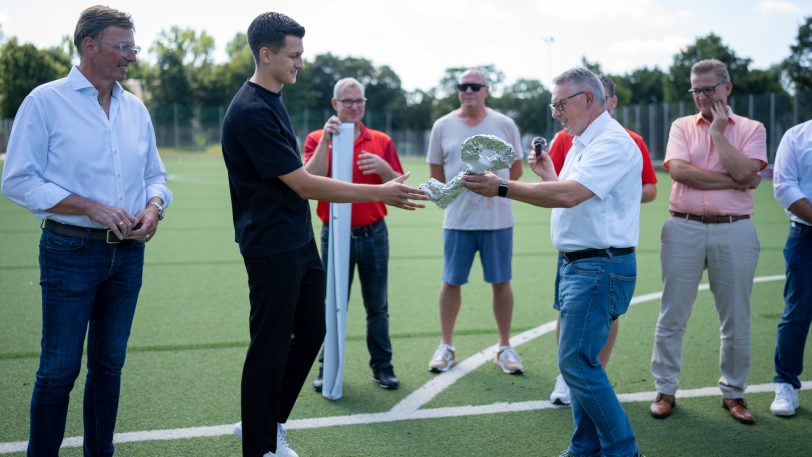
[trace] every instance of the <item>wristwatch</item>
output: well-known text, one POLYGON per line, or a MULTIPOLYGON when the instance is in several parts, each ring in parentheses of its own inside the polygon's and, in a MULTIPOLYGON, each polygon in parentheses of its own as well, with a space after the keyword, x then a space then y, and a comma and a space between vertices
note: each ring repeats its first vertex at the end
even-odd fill
POLYGON ((500 197, 507 197, 508 189, 508 180, 502 179, 499 185, 497 195, 500 197))
POLYGON ((163 220, 164 216, 164 207, 161 205, 153 201, 150 201, 147 206, 154 206, 158 211, 158 221, 163 220))

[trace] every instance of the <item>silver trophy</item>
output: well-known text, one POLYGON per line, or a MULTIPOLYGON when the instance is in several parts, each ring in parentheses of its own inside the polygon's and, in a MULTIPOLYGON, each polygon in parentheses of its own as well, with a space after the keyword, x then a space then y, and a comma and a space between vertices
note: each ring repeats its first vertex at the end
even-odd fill
POLYGON ((419 186, 420 189, 426 191, 433 202, 440 208, 445 208, 461 194, 466 189, 462 186, 461 179, 464 174, 481 174, 489 170, 509 169, 516 157, 516 152, 510 144, 495 136, 482 134, 469 137, 461 144, 461 158, 467 164, 466 168, 451 179, 444 183, 432 178, 419 186))

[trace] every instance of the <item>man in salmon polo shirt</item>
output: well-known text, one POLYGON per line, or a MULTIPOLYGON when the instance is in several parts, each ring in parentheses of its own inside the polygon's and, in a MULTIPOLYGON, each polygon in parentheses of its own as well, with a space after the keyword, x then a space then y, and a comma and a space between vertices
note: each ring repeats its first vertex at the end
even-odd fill
POLYGON ((704 268, 708 269, 708 278, 719 318, 721 331, 720 378, 718 384, 723 396, 722 406, 738 422, 749 425, 755 422, 743 398, 750 364, 750 296, 760 248, 756 230, 750 218, 753 213, 753 191, 760 181, 758 172, 767 165, 765 128, 761 123, 734 114, 726 103, 733 87, 725 64, 715 59, 698 61, 692 68, 690 90, 699 113, 677 119, 672 123, 664 164, 674 181, 669 200, 670 218, 664 222, 661 237, 661 264, 664 287, 659 318, 657 323, 651 364, 657 395, 650 407, 651 416, 662 419, 669 416, 676 405, 675 400, 682 363, 684 334, 704 268))
MULTIPOLYGON (((387 289, 389 248, 387 227, 384 218, 388 212, 383 202, 361 202, 352 204, 349 279, 351 284, 354 270, 357 265, 366 314, 367 330, 367 347, 370 354, 370 367, 372 371, 372 380, 385 389, 397 389, 400 380, 394 374, 392 362, 392 348, 389 333, 388 294, 387 289)), ((364 85, 353 78, 343 78, 336 83, 331 104, 337 115, 330 117, 325 128, 309 133, 306 139, 304 149, 305 170, 314 175, 330 176, 332 153, 331 143, 333 130, 343 122, 354 123, 353 172, 353 183, 380 184, 402 175, 403 170, 391 138, 383 132, 367 128, 362 122, 365 112, 366 101, 364 85)), ((319 201, 316 212, 323 223, 321 236, 322 260, 327 271, 329 230, 329 202, 319 201)), ((320 365, 318 377, 313 380, 313 388, 320 393, 323 386, 323 367, 320 365)), ((323 364, 324 356, 323 351, 318 360, 323 364)))
MULTIPOLYGON (((642 192, 641 203, 647 203, 653 201, 657 194, 657 181, 656 174, 652 165, 648 148, 641 136, 629 129, 625 129, 637 146, 641 153, 643 161, 641 178, 642 182, 642 192)), ((572 146, 574 137, 562 129, 555 137, 550 147, 549 154, 557 174, 561 172, 568 152, 572 146)), ((604 88, 606 103, 606 111, 613 117, 618 104, 614 81, 606 75, 600 75, 599 78, 604 88)), ((571 392, 560 373, 556 378, 554 389, 550 396, 550 401, 557 404, 567 405, 571 403, 571 392)), ((602 366, 606 367, 617 337, 619 327, 618 320, 613 320, 606 343, 598 355, 602 366)), ((559 271, 564 261, 563 256, 559 254, 557 262, 556 286, 555 290, 553 308, 560 311, 560 304, 558 298, 559 271)), ((556 326, 557 338, 560 331, 560 317, 556 326)))

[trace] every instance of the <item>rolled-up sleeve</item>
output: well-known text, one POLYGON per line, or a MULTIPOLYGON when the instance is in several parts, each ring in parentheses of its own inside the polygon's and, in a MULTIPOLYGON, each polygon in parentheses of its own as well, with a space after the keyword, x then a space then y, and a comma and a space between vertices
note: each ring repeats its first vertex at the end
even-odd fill
POLYGON ((53 207, 70 195, 69 191, 43 178, 43 171, 47 165, 49 142, 49 132, 44 112, 35 98, 29 95, 20 106, 12 128, 8 146, 6 162, 3 170, 2 193, 13 202, 24 207, 33 213, 44 211, 53 207))

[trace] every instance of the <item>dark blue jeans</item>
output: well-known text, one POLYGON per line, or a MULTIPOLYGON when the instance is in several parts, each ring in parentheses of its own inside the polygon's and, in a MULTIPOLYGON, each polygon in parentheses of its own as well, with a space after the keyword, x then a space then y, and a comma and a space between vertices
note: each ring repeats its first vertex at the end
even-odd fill
POLYGON ((80 370, 84 341, 87 332, 87 372, 83 407, 85 456, 113 456, 113 438, 119 398, 121 373, 125 360, 126 348, 142 279, 144 243, 129 241, 119 244, 61 236, 43 229, 40 242, 40 262, 42 298, 42 326, 41 355, 31 402, 28 456, 57 456, 63 439, 70 393, 80 370))
POLYGON ((804 349, 812 317, 812 248, 812 227, 794 223, 790 228, 784 250, 786 266, 786 280, 784 292, 784 312, 778 325, 777 342, 774 361, 776 373, 775 382, 792 384, 796 389, 802 387, 799 377, 803 370, 804 349))
POLYGON ((561 319, 558 359, 561 374, 571 390, 574 431, 568 448, 571 453, 580 457, 625 457, 638 455, 637 444, 627 417, 598 358, 599 353, 607 339, 612 320, 626 313, 636 285, 636 255, 632 254, 619 256, 586 258, 572 262, 564 261, 561 268, 558 297, 560 305, 561 319))
MULTIPOLYGON (((373 371, 392 369, 392 350, 389 332, 388 299, 387 285, 389 248, 387 227, 383 218, 369 225, 364 236, 351 236, 350 247, 349 284, 353 281, 354 271, 357 265, 366 312, 367 332, 367 345, 370 356, 369 364, 373 371)), ((329 227, 324 224, 321 237, 322 247, 322 260, 326 272, 328 259, 327 253, 329 227)), ((318 359, 323 362, 323 353, 318 359)))

